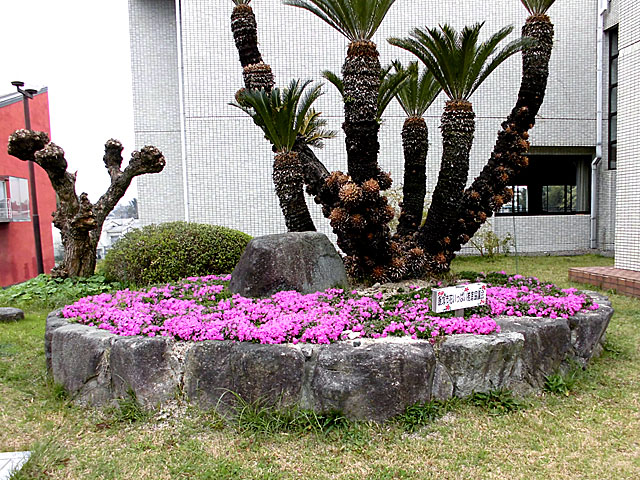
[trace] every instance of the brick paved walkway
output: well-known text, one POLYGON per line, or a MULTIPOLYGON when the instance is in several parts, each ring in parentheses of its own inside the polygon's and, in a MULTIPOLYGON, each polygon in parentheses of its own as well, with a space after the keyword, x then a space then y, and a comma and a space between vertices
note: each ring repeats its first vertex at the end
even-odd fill
POLYGON ((635 271, 610 267, 576 267, 568 269, 569 280, 579 283, 592 285, 607 290, 613 290, 619 294, 640 298, 640 271, 635 271))

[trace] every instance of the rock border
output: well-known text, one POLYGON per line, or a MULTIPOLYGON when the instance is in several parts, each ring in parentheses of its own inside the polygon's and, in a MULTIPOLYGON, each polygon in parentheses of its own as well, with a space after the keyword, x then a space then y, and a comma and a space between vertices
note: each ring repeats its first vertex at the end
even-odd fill
POLYGON ((224 414, 232 411, 239 397, 248 402, 264 402, 271 405, 294 405, 319 412, 338 410, 350 418, 383 421, 404 411, 407 406, 417 403, 458 397, 505 388, 519 394, 529 394, 542 389, 546 375, 567 370, 573 362, 585 367, 591 358, 601 353, 606 329, 614 312, 608 298, 595 292, 586 292, 599 304, 598 310, 581 312, 567 319, 553 319, 529 317, 498 317, 501 333, 486 335, 454 334, 433 346, 429 341, 398 337, 343 341, 327 345, 303 344, 267 345, 228 341, 185 342, 163 337, 121 337, 97 328, 71 322, 61 317, 61 310, 50 313, 47 318, 45 341, 46 363, 55 381, 63 386, 77 403, 98 406, 105 405, 133 391, 142 406, 151 407, 172 400, 179 392, 190 402, 204 409, 215 408, 224 414))

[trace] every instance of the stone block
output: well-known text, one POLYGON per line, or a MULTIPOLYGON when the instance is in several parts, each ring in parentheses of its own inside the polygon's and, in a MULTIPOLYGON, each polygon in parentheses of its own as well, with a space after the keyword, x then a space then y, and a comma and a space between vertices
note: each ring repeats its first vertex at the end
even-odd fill
POLYGON ((116 397, 126 397, 131 389, 134 392, 137 400, 142 406, 154 406, 176 397, 177 391, 182 379, 181 359, 184 354, 184 347, 191 348, 192 343, 180 342, 177 346, 175 341, 166 337, 149 337, 135 336, 131 337, 118 338, 111 349, 110 360, 113 392, 116 397))
POLYGON ((21 309, 10 307, 0 307, 0 322, 15 322, 24 319, 24 313, 21 309))
POLYGON ((601 351, 599 347, 614 311, 612 307, 603 304, 596 310, 579 312, 567 320, 571 331, 571 345, 577 360, 584 367, 593 356, 601 351))
POLYGON ((232 410, 238 403, 238 397, 249 403, 257 402, 267 405, 290 405, 298 403, 300 398, 304 373, 304 356, 299 350, 289 345, 268 345, 227 341, 206 341, 195 344, 186 357, 184 380, 184 387, 187 397, 203 408, 216 408, 223 412, 232 410))
POLYGON ((357 347, 351 341, 325 345, 319 350, 310 386, 314 410, 325 412, 333 410, 341 411, 350 418, 382 421, 402 412, 409 405, 430 400, 431 394, 431 385, 435 367, 435 358, 432 346, 426 341, 418 341, 405 338, 390 338, 373 341, 365 340, 357 347))
POLYGON ((51 339, 51 347, 52 371, 54 380, 63 386, 75 401, 82 404, 103 405, 113 398, 111 387, 111 374, 109 364, 109 357, 112 344, 118 337, 106 331, 82 325, 72 324, 58 328, 53 331, 51 339))
POLYGON ((45 339, 44 343, 46 366, 48 371, 51 371, 52 366, 51 363, 51 341, 53 333, 56 329, 71 324, 68 320, 62 317, 61 310, 57 310, 48 314, 46 321, 45 334, 45 339))
POLYGON ((523 379, 528 388, 524 384, 521 389, 524 394, 527 390, 540 389, 544 386, 546 376, 559 370, 570 353, 570 332, 567 320, 563 319, 556 319, 529 317, 500 317, 495 320, 500 327, 502 333, 518 333, 523 335, 524 343, 521 356, 523 371, 523 379))
MULTIPOLYGON (((503 388, 510 388, 522 380, 522 370, 521 355, 524 345, 524 336, 520 333, 512 332, 489 335, 483 335, 461 334, 448 337, 436 350, 437 359, 449 375, 453 384, 453 395, 460 397, 466 397, 476 392, 486 392, 503 388)), ((440 388, 434 385, 434 390, 440 388)))

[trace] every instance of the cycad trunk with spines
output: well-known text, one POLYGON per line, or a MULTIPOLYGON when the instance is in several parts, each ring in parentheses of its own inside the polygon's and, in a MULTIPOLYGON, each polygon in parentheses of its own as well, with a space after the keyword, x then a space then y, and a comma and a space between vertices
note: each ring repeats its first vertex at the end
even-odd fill
POLYGON ((425 121, 422 117, 410 116, 404 122, 401 135, 404 155, 404 177, 402 205, 396 234, 401 237, 414 234, 421 224, 426 193, 426 158, 429 146, 428 137, 428 129, 425 121))
POLYGON ((535 118, 543 102, 549 71, 549 63, 553 42, 553 25, 547 15, 531 15, 522 28, 522 35, 535 38, 538 43, 523 49, 523 68, 522 79, 517 102, 499 132, 490 160, 462 197, 459 219, 452 225, 451 234, 452 241, 446 252, 448 263, 454 258, 456 253, 477 231, 487 218, 500 209, 502 205, 511 201, 513 193, 510 187, 513 178, 529 164, 526 155, 529 147, 528 132, 535 124, 535 118))
POLYGON ((423 248, 429 259, 428 267, 431 271, 437 272, 448 269, 445 254, 451 241, 447 234, 450 230, 452 223, 456 221, 460 201, 468 178, 469 162, 469 155, 473 142, 475 127, 475 117, 470 101, 447 101, 441 120, 441 127, 443 143, 443 149, 441 166, 436 186, 434 190, 431 203, 424 226, 419 229, 417 237, 418 244, 423 248))
POLYGON ((380 72, 379 54, 375 43, 370 41, 354 41, 348 47, 347 56, 342 70, 344 89, 343 93, 345 118, 343 125, 347 153, 349 178, 339 175, 329 182, 329 187, 338 194, 336 207, 328 209, 331 224, 338 237, 338 244, 347 256, 346 263, 351 276, 381 280, 388 278, 388 268, 392 260, 390 229, 388 223, 394 214, 385 197, 379 193, 391 187, 391 177, 380 170, 377 159, 379 150, 378 134, 379 126, 377 115, 380 72))

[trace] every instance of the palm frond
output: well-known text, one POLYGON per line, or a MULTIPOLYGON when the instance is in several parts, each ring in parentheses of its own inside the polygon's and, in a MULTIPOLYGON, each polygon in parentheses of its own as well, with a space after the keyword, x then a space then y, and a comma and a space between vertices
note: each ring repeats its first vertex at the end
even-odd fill
POLYGON ((396 0, 283 0, 284 4, 304 9, 313 13, 342 34, 352 42, 371 39, 379 27, 389 10, 396 0))
POLYGON ((484 23, 478 23, 470 27, 465 27, 460 33, 446 24, 436 28, 414 29, 408 39, 390 38, 390 43, 410 51, 422 61, 450 99, 456 101, 468 101, 470 96, 495 69, 509 57, 532 43, 531 39, 517 39, 498 51, 498 44, 512 32, 513 27, 505 27, 490 37, 487 41, 479 43, 479 33, 484 23))
POLYGON ((306 144, 318 148, 322 148, 324 145, 324 140, 335 138, 338 132, 324 128, 327 123, 326 119, 320 117, 321 113, 312 108, 307 113, 299 130, 299 134, 304 138, 306 144))
POLYGON ((409 72, 396 70, 391 72, 393 65, 391 64, 381 69, 381 82, 378 96, 377 115, 378 120, 380 120, 385 110, 401 88, 402 88, 409 75, 409 72))
POLYGON ((394 67, 398 72, 403 71, 407 73, 407 78, 395 96, 407 116, 422 117, 426 111, 441 91, 442 89, 430 71, 425 68, 420 75, 417 61, 411 62, 406 69, 399 61, 393 63, 394 67))
POLYGON ((344 86, 342 78, 337 74, 329 70, 324 70, 321 74, 323 78, 324 78, 337 88, 341 96, 344 96, 344 86))
POLYGON ((250 0, 232 0, 232 2, 236 5, 247 5, 252 1, 250 0))
POLYGON ((306 87, 312 82, 308 80, 301 84, 299 80, 292 80, 289 86, 283 89, 275 88, 267 93, 264 89, 256 90, 246 90, 239 96, 238 103, 231 103, 252 117, 254 123, 262 129, 266 137, 273 145, 276 151, 283 152, 290 151, 293 147, 296 138, 304 124, 305 118, 310 110, 313 103, 322 93, 320 84, 314 86, 305 92, 306 87))
POLYGON ((555 0, 520 0, 531 16, 532 15, 539 15, 546 14, 550 7, 554 4, 555 0))

